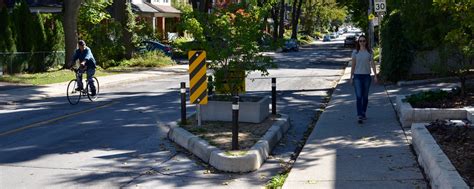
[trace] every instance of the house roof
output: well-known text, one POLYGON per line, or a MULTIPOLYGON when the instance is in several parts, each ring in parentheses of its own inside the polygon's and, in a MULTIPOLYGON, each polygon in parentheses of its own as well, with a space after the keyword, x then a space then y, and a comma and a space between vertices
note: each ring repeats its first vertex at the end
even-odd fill
POLYGON ((180 11, 175 8, 171 6, 163 5, 157 5, 146 2, 143 3, 146 4, 151 7, 157 10, 162 13, 172 13, 179 14, 182 12, 180 11))
POLYGON ((159 13, 159 11, 148 5, 144 3, 136 3, 138 4, 132 3, 132 9, 137 12, 154 13, 159 13))

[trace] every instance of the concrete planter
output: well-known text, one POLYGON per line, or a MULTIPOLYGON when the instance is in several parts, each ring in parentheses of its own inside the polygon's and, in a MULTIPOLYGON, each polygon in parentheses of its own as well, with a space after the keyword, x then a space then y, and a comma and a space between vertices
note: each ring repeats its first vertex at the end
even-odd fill
POLYGON ((397 95, 396 98, 396 108, 399 119, 403 127, 411 127, 412 123, 423 122, 429 122, 434 121, 438 119, 467 119, 468 111, 464 108, 449 108, 445 109, 435 108, 413 108, 408 102, 404 102, 405 96, 397 95))
MULTIPOLYGON (((243 102, 239 102, 239 122, 259 123, 268 117, 269 113, 269 106, 270 100, 268 96, 262 97, 256 97, 244 96, 241 98, 261 98, 255 102, 249 102, 245 101, 243 102)), ((202 120, 207 121, 232 121, 232 103, 229 101, 219 101, 209 100, 207 105, 201 105, 202 116, 202 120)))
POLYGON ((256 170, 264 163, 273 148, 277 145, 278 141, 282 138, 289 128, 289 116, 282 114, 281 115, 260 139, 249 149, 245 155, 237 156, 230 156, 220 149, 211 145, 206 141, 196 136, 180 127, 176 124, 174 125, 170 125, 170 129, 168 133, 168 138, 191 152, 205 162, 219 170, 231 172, 248 172, 256 170))
POLYGON ((468 185, 464 181, 450 161, 446 155, 441 149, 431 134, 426 128, 426 124, 422 123, 414 123, 411 128, 413 136, 412 139, 412 143, 418 157, 418 161, 423 168, 430 182, 431 187, 434 189, 443 189, 448 188, 465 189, 469 189, 468 185))

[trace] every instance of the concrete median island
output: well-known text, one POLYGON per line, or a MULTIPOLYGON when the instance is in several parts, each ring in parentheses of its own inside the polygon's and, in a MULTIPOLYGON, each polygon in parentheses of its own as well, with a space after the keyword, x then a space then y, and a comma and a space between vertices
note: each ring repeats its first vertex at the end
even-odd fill
POLYGON ((419 163, 423 167, 433 189, 441 188, 452 188, 467 189, 469 188, 451 162, 447 156, 440 147, 435 140, 426 127, 427 123, 414 123, 411 128, 413 134, 412 143, 417 155, 419 163))
MULTIPOLYGON (((250 126, 248 130, 260 130, 258 137, 254 136, 250 137, 251 133, 241 133, 239 130, 239 143, 245 143, 246 148, 244 148, 239 151, 232 151, 216 147, 220 144, 227 143, 226 144, 230 145, 232 140, 209 140, 209 138, 215 135, 220 135, 215 131, 208 132, 205 127, 206 122, 203 122, 203 127, 193 126, 190 133, 190 126, 171 125, 168 134, 168 138, 191 152, 205 162, 219 170, 231 172, 248 172, 256 170, 264 163, 273 148, 285 134, 289 127, 289 117, 283 113, 276 116, 269 116, 265 122, 267 128, 252 128, 252 123, 238 123, 241 124, 250 126), (247 137, 254 142, 249 143, 241 139, 241 137, 247 137), (211 133, 208 135, 204 135, 203 138, 196 136, 200 133, 211 133)), ((217 124, 223 124, 223 122, 213 122, 217 124)), ((223 135, 230 135, 226 131, 223 135)))
POLYGON ((412 123, 429 122, 434 121, 438 119, 442 120, 447 119, 455 119, 459 120, 468 118, 469 110, 465 108, 413 108, 409 102, 405 102, 405 96, 398 95, 396 98, 396 108, 399 120, 403 127, 407 128, 411 127, 412 123))

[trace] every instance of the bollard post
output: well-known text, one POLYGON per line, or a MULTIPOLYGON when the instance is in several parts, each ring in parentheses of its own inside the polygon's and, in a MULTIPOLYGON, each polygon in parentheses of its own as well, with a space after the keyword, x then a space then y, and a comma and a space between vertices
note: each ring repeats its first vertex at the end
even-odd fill
POLYGON ((239 96, 235 96, 233 97, 232 110, 232 120, 233 124, 232 131, 232 150, 237 150, 239 149, 238 140, 239 127, 238 124, 239 106, 239 96))
POLYGON ((272 114, 275 115, 276 115, 276 78, 272 78, 271 82, 272 80, 272 114))
POLYGON ((181 82, 180 92, 181 94, 181 122, 184 126, 186 123, 186 84, 185 82, 181 82))

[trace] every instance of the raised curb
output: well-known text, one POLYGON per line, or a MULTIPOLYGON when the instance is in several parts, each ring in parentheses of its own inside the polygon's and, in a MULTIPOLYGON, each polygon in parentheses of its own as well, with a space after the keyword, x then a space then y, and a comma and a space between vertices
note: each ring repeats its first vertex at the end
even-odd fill
POLYGON ((289 127, 289 119, 288 115, 280 114, 281 116, 268 130, 262 138, 253 145, 250 150, 248 150, 246 154, 242 156, 227 156, 224 151, 221 150, 216 147, 211 145, 207 142, 176 125, 170 126, 170 130, 168 133, 168 138, 188 150, 207 163, 219 170, 231 172, 248 172, 256 170, 263 164, 270 153, 272 148, 277 145, 278 141, 284 136, 289 127))
POLYGON ((472 123, 474 123, 474 108, 472 107, 467 107, 465 108, 466 110, 466 114, 467 120, 471 122, 472 123))
POLYGON ((428 178, 433 189, 446 189, 450 188, 463 189, 469 189, 468 185, 464 181, 463 179, 456 170, 448 158, 440 148, 430 133, 426 128, 426 123, 414 123, 411 128, 413 137, 412 138, 412 143, 418 157, 418 161, 423 168, 428 178))
POLYGON ((408 128, 406 127, 411 127, 412 123, 423 122, 427 122, 434 121, 438 119, 467 119, 467 113, 466 108, 448 108, 444 109, 438 108, 413 108, 410 104, 402 101, 406 98, 404 95, 396 95, 396 108, 399 120, 403 127, 408 128))
POLYGON ((399 81, 397 82, 397 86, 399 86, 399 87, 412 85, 427 84, 436 82, 449 81, 455 81, 458 79, 455 77, 446 77, 448 78, 444 78, 428 79, 422 80, 404 81, 399 81))

